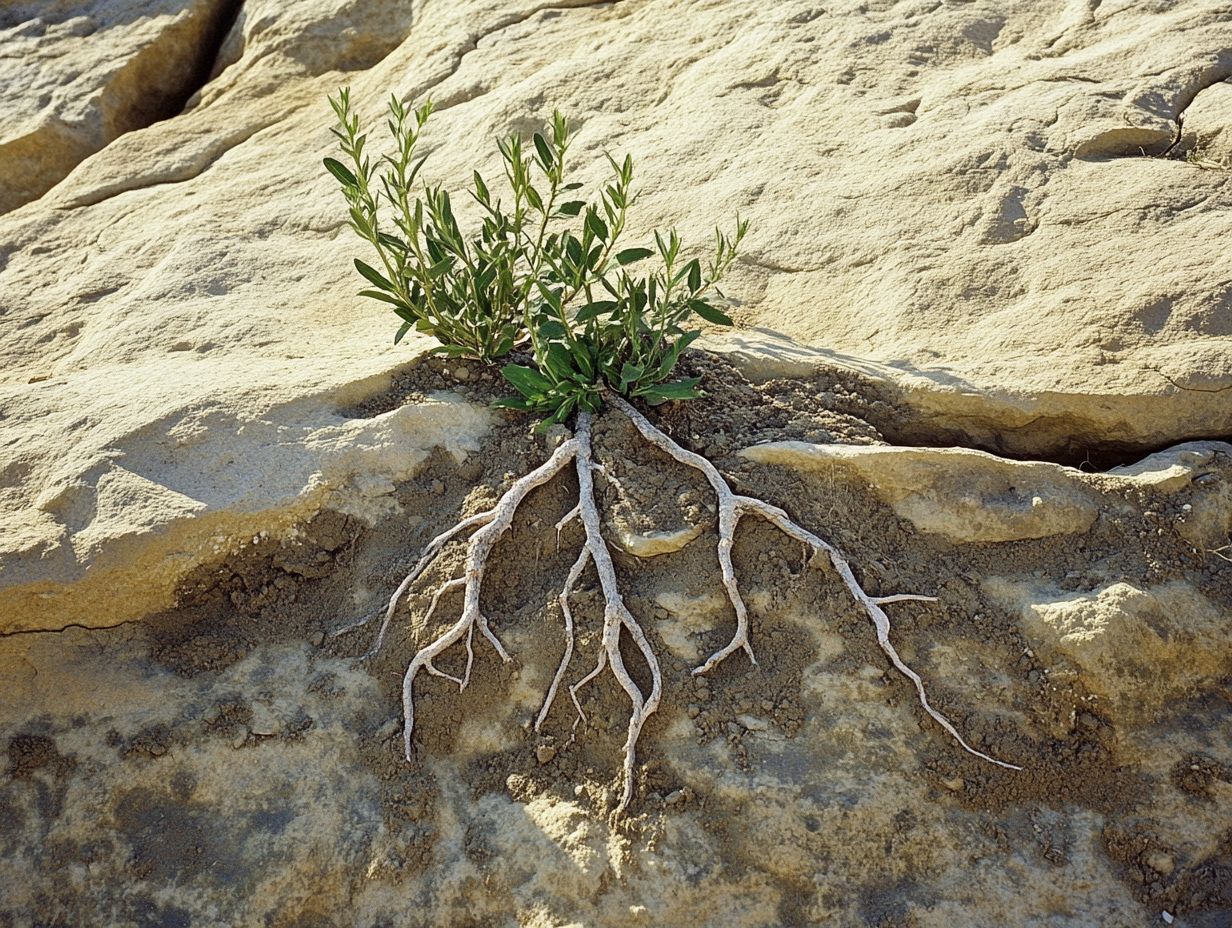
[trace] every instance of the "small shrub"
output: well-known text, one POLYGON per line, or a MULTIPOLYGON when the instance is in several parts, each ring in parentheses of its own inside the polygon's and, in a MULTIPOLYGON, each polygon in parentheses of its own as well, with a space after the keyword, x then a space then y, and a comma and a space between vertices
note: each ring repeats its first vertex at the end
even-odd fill
MULTIPOLYGON (((511 204, 508 208, 476 171, 470 193, 482 211, 478 232, 461 231, 446 190, 426 184, 412 192, 425 160, 415 157, 416 143, 433 110, 428 103, 410 112, 395 98, 389 102, 389 129, 396 151, 373 162, 345 89, 331 103, 339 121, 335 131, 349 165, 327 157, 324 165, 343 187, 353 229, 374 247, 385 272, 357 260, 356 268, 372 287, 361 294, 388 303, 402 320, 395 342, 413 327, 438 339, 441 353, 495 362, 518 346, 530 349, 531 365, 505 363, 504 375, 518 392, 502 404, 541 415, 545 424, 573 417, 573 435, 556 445, 546 461, 515 480, 489 510, 468 516, 434 537, 390 598, 369 657, 379 652, 401 602, 449 544, 470 532, 462 572, 435 588, 422 621, 426 629, 443 595, 462 593, 458 619, 417 649, 403 676, 403 753, 411 761, 415 726, 415 680, 421 671, 467 688, 473 668, 476 631, 506 663, 514 660, 480 607, 486 565, 528 494, 572 466, 577 476, 577 505, 556 524, 557 536, 577 522, 579 553, 558 598, 566 646, 532 730, 538 735, 550 717, 558 694, 567 691, 576 712, 566 749, 586 719, 577 693, 606 671, 630 702, 621 787, 613 814, 621 816, 633 798, 637 745, 645 723, 657 710, 664 691, 663 672, 650 638, 624 601, 614 558, 604 537, 594 473, 607 474, 595 459, 593 418, 605 401, 661 453, 702 475, 716 496, 717 564, 737 624, 731 640, 692 671, 703 675, 739 652, 755 664, 749 613, 739 589, 732 556, 737 527, 745 515, 764 519, 829 565, 873 623, 878 644, 892 665, 914 685, 920 705, 966 752, 1009 770, 1022 769, 974 749, 927 699, 921 677, 902 661, 890 640, 889 603, 936 600, 917 594, 868 595, 840 551, 771 504, 737 493, 714 464, 670 438, 625 398, 636 397, 651 403, 697 397, 698 379, 670 380, 681 354, 698 336, 693 317, 724 326, 732 322, 719 307, 718 284, 734 261, 748 224, 738 218, 732 235, 716 229, 714 252, 707 262, 682 256, 677 232, 654 233, 654 248, 618 246, 632 202, 633 159, 609 159, 615 175, 592 202, 571 198, 581 185, 564 180, 570 128, 561 113, 527 145, 516 136, 499 143, 511 204), (577 636, 569 602, 588 571, 594 572, 604 604, 597 662, 586 674, 570 683, 577 636), (465 643, 466 662, 459 677, 437 667, 435 658, 465 643), (649 676, 648 685, 635 682, 626 665, 626 652, 639 654, 649 676), (636 269, 657 256, 655 271, 636 269), (384 210, 393 213, 391 227, 381 221, 384 210)), ((335 632, 341 635, 365 626, 375 611, 335 632)))
POLYGON ((504 375, 518 393, 501 404, 543 415, 547 422, 561 422, 578 410, 599 411, 603 388, 653 403, 699 396, 697 378, 670 381, 677 361, 700 332, 688 327, 694 316, 717 325, 731 325, 718 285, 735 259, 748 222, 739 218, 731 235, 716 229, 714 251, 708 262, 684 258, 676 230, 654 233, 655 248, 619 247, 633 195, 633 159, 608 157, 614 176, 591 202, 577 198, 582 185, 565 179, 571 128, 560 112, 527 142, 516 135, 498 142, 510 202, 500 199, 477 170, 469 193, 483 214, 476 232, 464 233, 455 218, 449 192, 420 180, 425 158, 415 156, 418 139, 432 112, 431 102, 409 111, 395 96, 389 101, 387 127, 395 150, 374 160, 346 88, 329 100, 338 120, 334 130, 347 163, 328 157, 323 164, 342 186, 353 230, 375 248, 381 270, 357 259, 354 266, 370 286, 360 294, 390 305, 402 321, 395 343, 413 328, 439 340, 439 353, 494 362, 521 346, 530 350, 534 365, 505 364, 504 375), (647 273, 636 268, 657 257, 657 267, 647 273))

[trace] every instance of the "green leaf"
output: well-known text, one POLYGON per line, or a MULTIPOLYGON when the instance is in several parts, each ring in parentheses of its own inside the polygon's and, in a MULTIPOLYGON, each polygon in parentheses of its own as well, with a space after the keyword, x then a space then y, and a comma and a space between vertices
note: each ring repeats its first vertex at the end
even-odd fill
POLYGON ((366 289, 358 292, 358 295, 382 301, 397 306, 405 306, 402 300, 392 295, 379 291, 366 289))
POLYGON ((397 345, 414 326, 409 322, 403 322, 394 337, 394 344, 397 345))
POLYGON ((577 239, 573 236, 569 235, 566 241, 565 252, 569 260, 575 268, 581 268, 583 263, 583 254, 581 246, 577 239))
POLYGON ((559 291, 551 289, 541 280, 536 281, 538 290, 551 308, 559 312, 561 308, 561 295, 559 291))
POLYGON ((515 342, 513 334, 506 334, 500 340, 492 351, 492 357, 497 358, 502 357, 511 351, 515 342))
POLYGON ((602 314, 610 312, 616 308, 618 304, 614 301, 596 301, 582 305, 575 315, 575 321, 579 323, 584 323, 602 314))
POLYGON ((568 201, 558 206, 558 212, 562 215, 572 217, 577 216, 586 205, 583 201, 568 201))
POLYGON ((522 397, 503 397, 494 401, 491 405, 495 408, 508 408, 523 411, 530 411, 535 408, 535 404, 522 397))
POLYGON ((345 186, 353 188, 358 187, 358 182, 355 176, 351 171, 338 161, 332 158, 325 158, 323 161, 324 167, 345 186))
POLYGON ((696 389, 701 378, 689 378, 682 381, 663 383, 636 389, 633 394, 643 398, 653 405, 672 400, 687 400, 697 398, 702 394, 696 389))
POLYGON ((593 383, 595 376, 595 367, 588 348, 580 342, 575 342, 571 348, 572 355, 577 362, 574 379, 581 383, 593 383))
POLYGON ((608 234, 607 226, 597 213, 592 211, 588 213, 585 222, 587 228, 601 241, 606 242, 608 234))
POLYGON ((646 248, 639 247, 622 250, 615 255, 615 259, 619 265, 624 266, 644 259, 652 256, 653 252, 646 248))
POLYGON ((688 287, 691 292, 697 292, 701 287, 701 269, 698 261, 695 259, 689 264, 688 271, 688 287))
POLYGON ((522 394, 529 399, 536 399, 541 398, 551 389, 551 382, 536 370, 521 365, 507 364, 502 369, 502 375, 522 394))
POLYGON ((640 380, 644 373, 644 369, 642 365, 635 365, 630 362, 625 362, 621 370, 620 377, 620 388, 623 392, 630 385, 635 383, 640 380))
POLYGON ((533 134, 533 143, 544 167, 550 169, 554 162, 553 154, 548 144, 544 138, 540 133, 533 134))
POLYGON ((567 334, 567 330, 563 324, 558 321, 551 319, 547 319, 540 323, 538 330, 541 338, 548 340, 556 340, 564 338, 567 334))
POLYGON ((696 314, 705 320, 717 325, 730 326, 734 324, 732 319, 719 310, 703 300, 690 300, 688 305, 696 314))
POLYGON ((357 270, 367 279, 376 286, 383 290, 390 292, 394 292, 395 288, 386 278, 373 268, 359 259, 355 259, 354 264, 357 270))
POLYGON ((550 374, 558 381, 571 379, 573 372, 573 366, 570 351, 560 342, 552 342, 547 348, 544 360, 545 366, 550 374))
POLYGON ((490 197, 489 192, 487 187, 478 171, 474 171, 474 182, 477 195, 480 202, 484 204, 488 204, 490 197))

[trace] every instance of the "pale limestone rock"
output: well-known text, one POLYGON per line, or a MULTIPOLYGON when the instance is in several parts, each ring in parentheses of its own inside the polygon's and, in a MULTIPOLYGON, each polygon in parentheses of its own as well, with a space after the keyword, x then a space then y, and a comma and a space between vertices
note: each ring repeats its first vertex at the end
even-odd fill
MULTIPOLYGON (((11 737, 45 739, 42 764, 0 780, 7 824, 0 864, 0 913, 64 912, 80 923, 122 923, 134 913, 221 924, 303 923, 305 917, 368 928, 387 923, 446 925, 477 921, 500 926, 677 925, 735 928, 798 923, 781 913, 803 907, 812 923, 862 925, 870 898, 914 915, 927 928, 978 920, 1025 926, 1059 914, 1078 923, 1134 920, 1142 911, 1098 847, 1104 819, 1082 808, 1065 814, 1073 848, 1065 868, 1022 859, 984 826, 986 813, 963 804, 921 770, 917 748, 926 738, 913 715, 887 703, 884 684, 822 660, 804 672, 805 726, 793 739, 750 715, 740 764, 725 740, 698 746, 682 706, 667 714, 655 740, 658 763, 702 802, 671 803, 648 835, 613 827, 593 810, 609 771, 579 768, 579 789, 563 796, 511 777, 509 786, 476 790, 468 779, 484 767, 466 758, 425 752, 414 769, 391 763, 379 735, 391 707, 365 667, 312 650, 301 642, 266 644, 226 670, 186 679, 155 668, 140 636, 72 629, 0 641, 0 671, 7 683, 0 724, 11 737), (156 758, 124 752, 124 746, 159 725, 170 733, 170 749, 156 758), (262 738, 218 716, 220 704, 238 699, 261 716, 262 738), (269 716, 310 721, 296 735, 265 720, 269 716), (48 864, 53 847, 68 855, 64 869, 48 864), (391 801, 391 776, 408 789, 391 801)), ((506 752, 525 742, 504 704, 475 704, 471 728, 502 732, 506 752)), ((522 654, 535 673, 549 677, 556 657, 543 647, 522 654)), ((533 719, 534 705, 517 713, 533 719)))
POLYGON ((1136 464, 1111 469, 1106 476, 1114 480, 1129 478, 1139 484, 1163 490, 1173 496, 1179 509, 1176 526, 1178 533, 1200 551, 1219 551, 1225 556, 1232 556, 1232 446, 1217 442, 1186 443, 1151 455, 1136 464))
POLYGON ((978 450, 813 444, 786 440, 744 448, 740 455, 754 462, 788 467, 813 476, 841 473, 854 476, 867 485, 901 517, 910 520, 919 530, 937 534, 957 543, 991 543, 1081 533, 1088 529, 1102 512, 1127 512, 1128 508, 1113 491, 1146 487, 1174 496, 1182 513, 1179 529, 1192 543, 1214 548, 1225 542, 1232 519, 1232 446, 1221 442, 1189 442, 1150 456, 1135 464, 1096 474, 1050 463, 1007 460, 978 450))
POLYGON ((1183 122, 1178 147, 1182 147, 1187 157, 1200 166, 1227 169, 1232 169, 1232 81, 1225 81, 1206 88, 1196 95, 1183 114, 1183 122))
POLYGON ((1086 531, 1099 515, 1099 495, 1057 464, 1010 461, 981 452, 956 449, 928 449, 806 444, 802 442, 781 442, 749 447, 741 455, 758 463, 786 466, 814 473, 838 470, 854 474, 868 485, 901 516, 923 531, 938 534, 958 543, 986 543, 1028 539, 1086 531))
POLYGON ((1225 674, 1232 659, 1232 642, 1227 634, 1228 614, 1183 580, 1145 589, 1120 581, 1090 591, 1066 593, 990 577, 983 585, 995 599, 1021 616, 1024 632, 1031 647, 1053 662, 1066 662, 1078 668, 1083 684, 1099 696, 1114 719, 1127 725, 1145 723, 1178 699, 1225 674))
POLYGON ((613 540, 626 552, 639 558, 647 558, 678 551, 696 539, 701 533, 701 525, 692 525, 673 530, 651 531, 638 531, 623 520, 617 520, 612 527, 614 531, 613 540))
MULTIPOLYGON (((1229 194, 1220 173, 1153 156, 1186 106, 1198 115, 1231 69, 1229 26, 1218 3, 1196 0, 1165 10, 1130 5, 1053 9, 1030 3, 893 6, 711 3, 703 16, 684 16, 671 4, 381 3, 317 0, 309 4, 246 3, 220 49, 209 80, 181 115, 120 135, 93 136, 83 152, 113 138, 44 195, 0 220, 4 429, 3 533, 50 551, 83 529, 61 513, 81 487, 95 487, 103 460, 130 453, 198 405, 234 412, 388 375, 408 354, 389 345, 390 319, 357 299, 348 259, 364 251, 343 229, 340 197, 318 163, 331 146, 324 95, 346 81, 370 118, 392 88, 416 100, 431 92, 441 109, 427 135, 430 179, 462 184, 475 164, 494 169, 494 135, 532 129, 556 105, 576 115, 575 160, 589 183, 603 178, 602 148, 635 153, 644 190, 631 234, 675 222, 692 242, 739 209, 753 221, 746 252, 728 289, 743 301, 736 318, 890 372, 942 434, 1010 451, 1039 452, 1108 443, 1137 447, 1232 430, 1227 249, 1213 249, 1229 194)), ((4 82, 14 125, 81 125, 103 118, 107 75, 150 48, 179 76, 178 59, 154 40, 193 12, 101 2, 84 15, 119 24, 83 36, 68 4, 38 24, 26 7, 5 8, 17 63, 57 54, 67 70, 37 67, 4 82)), ((27 198, 25 173, 3 171, 6 197, 27 198)), ((142 84, 143 100, 159 96, 163 73, 142 84)), ((245 460, 260 452, 239 435, 236 453, 245 460)))
MULTIPOLYGON (((176 585, 191 568, 234 550, 259 531, 281 537, 326 505, 369 518, 383 505, 379 497, 415 472, 435 446, 447 448, 459 462, 477 450, 490 421, 490 412, 445 394, 425 404, 407 406, 371 419, 350 418, 337 412, 350 394, 345 387, 313 396, 307 383, 303 400, 254 408, 190 402, 173 394, 145 397, 147 416, 161 408, 169 429, 133 429, 109 416, 109 391, 99 377, 100 396, 82 398, 75 410, 48 410, 18 445, 9 473, 43 486, 30 511, 16 507, 0 513, 4 548, 0 563, 0 623, 5 631, 59 627, 70 623, 104 627, 170 606, 176 585), (22 453, 29 444, 60 442, 75 424, 102 446, 83 440, 64 449, 62 458, 47 460, 22 453), (376 501, 371 487, 382 481, 376 501)), ((0 499, 20 499, 24 486, 16 481, 0 491, 0 499)))
POLYGON ((213 61, 218 32, 227 26, 237 4, 228 0, 57 0, 48 4, 17 1, 0 10, 0 109, 7 115, 0 136, 0 214, 40 197, 81 162, 123 134, 176 114, 206 75, 213 61))

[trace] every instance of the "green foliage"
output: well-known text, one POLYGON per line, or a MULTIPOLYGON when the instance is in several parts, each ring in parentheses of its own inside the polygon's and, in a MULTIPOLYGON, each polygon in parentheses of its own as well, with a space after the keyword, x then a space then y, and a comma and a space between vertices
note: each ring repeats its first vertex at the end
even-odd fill
POLYGON ((464 234, 454 216, 448 192, 424 182, 418 195, 412 191, 425 160, 414 156, 419 136, 433 109, 429 102, 411 112, 395 97, 390 100, 387 126, 396 151, 373 162, 365 150, 366 140, 345 88, 330 102, 339 121, 334 131, 348 164, 327 157, 325 167, 343 187, 353 230, 374 247, 384 271, 357 260, 356 269, 371 286, 359 292, 391 306, 402 321, 395 343, 413 327, 438 339, 440 353, 496 361, 518 346, 530 349, 534 366, 505 364, 504 375, 518 393, 500 404, 545 415, 547 422, 561 422, 578 409, 598 411, 605 388, 653 403, 698 397, 697 378, 670 381, 679 356, 700 333, 687 327, 693 316, 717 325, 733 324, 719 306, 718 284, 734 260, 748 222, 738 219, 732 235, 716 229, 714 255, 704 264, 697 258, 684 260, 677 232, 655 233, 655 249, 618 246, 632 202, 633 160, 607 158, 615 174, 591 202, 576 198, 581 185, 564 180, 571 131, 558 111, 544 133, 534 133, 529 146, 517 135, 498 142, 512 204, 508 209, 477 170, 469 194, 481 210, 478 233, 464 234), (658 268, 639 273, 637 267, 657 254, 658 268), (392 213, 392 227, 382 226, 384 213, 392 213))

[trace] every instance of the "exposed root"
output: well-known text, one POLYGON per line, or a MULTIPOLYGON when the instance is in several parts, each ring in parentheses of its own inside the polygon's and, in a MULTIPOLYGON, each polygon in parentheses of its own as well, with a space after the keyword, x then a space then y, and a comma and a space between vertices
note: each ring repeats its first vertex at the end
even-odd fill
POLYGON ((878 643, 895 668, 914 683, 920 703, 924 710, 969 753, 1002 767, 1019 771, 1021 767, 998 760, 971 747, 948 720, 929 703, 921 677, 903 662, 889 639, 891 623, 881 605, 908 600, 933 600, 911 594, 871 597, 863 590, 845 558, 831 545, 793 522, 783 510, 754 498, 735 494, 714 465, 703 457, 683 448, 652 424, 627 401, 615 394, 608 394, 608 401, 625 414, 645 439, 679 462, 701 471, 716 492, 719 508, 719 532, 718 555, 723 582, 737 615, 737 629, 731 642, 694 670, 694 674, 704 674, 738 649, 743 649, 755 664, 748 636, 747 611, 737 589, 731 557, 736 526, 743 515, 752 514, 762 517, 785 533, 818 553, 824 552, 853 597, 861 604, 873 622, 878 643))
MULTIPOLYGON (((530 492, 550 479, 576 457, 580 442, 575 438, 563 442, 544 464, 517 480, 491 511, 465 521, 472 524, 485 523, 469 540, 463 576, 449 582, 464 585, 464 601, 461 616, 445 633, 419 651, 410 662, 403 679, 404 741, 405 756, 409 762, 412 758, 412 738, 414 727, 413 683, 421 668, 434 673, 434 659, 466 635, 468 656, 466 671, 461 679, 454 679, 462 690, 467 684, 473 660, 472 639, 477 627, 505 662, 512 660, 480 611, 480 591, 488 557, 500 537, 510 528, 517 508, 530 492)), ((386 630, 398 599, 456 531, 452 530, 436 538, 392 600, 382 632, 386 630)), ((381 641, 379 637, 373 651, 380 647, 381 641)))
MULTIPOLYGON (((577 692, 608 668, 632 704, 625 742, 622 792, 614 814, 621 814, 632 798, 637 741, 648 718, 658 709, 663 687, 660 664, 643 629, 623 602, 611 553, 601 533, 601 516, 595 496, 593 472, 600 469, 593 459, 591 414, 579 413, 575 435, 558 446, 547 461, 515 482, 491 510, 469 517, 433 539, 390 599, 379 633, 366 658, 380 650, 400 600, 451 540, 471 529, 462 576, 448 580, 433 593, 424 621, 430 620, 444 594, 461 589, 464 596, 459 620, 413 656, 403 678, 404 750, 410 761, 415 720, 413 686, 420 669, 466 689, 474 662, 473 642, 476 628, 506 663, 512 659, 480 610, 480 593, 487 561, 498 540, 511 527, 517 508, 532 490, 547 482, 573 461, 578 479, 578 504, 556 524, 558 548, 562 529, 577 518, 581 522, 585 539, 558 597, 564 622, 565 649, 533 727, 540 731, 566 678, 576 647, 575 623, 569 600, 584 572, 593 565, 604 601, 603 624, 599 651, 594 667, 567 689, 577 714, 570 742, 585 719, 577 692), (642 657, 650 676, 650 692, 644 692, 633 679, 621 653, 621 635, 627 635, 642 657), (466 668, 460 677, 440 670, 434 662, 439 655, 465 638, 466 668)), ((609 394, 607 400, 624 414, 646 440, 682 464, 702 472, 718 500, 718 558, 722 582, 737 619, 733 638, 692 672, 703 675, 739 650, 757 664, 750 640, 748 611, 739 590, 732 561, 735 532, 743 515, 755 515, 767 520, 814 555, 825 554, 853 597, 874 623, 878 644, 896 669, 914 683, 921 706, 966 752, 1011 770, 1023 769, 973 749, 944 716, 930 705, 920 676, 903 662, 889 639, 891 623, 882 606, 905 601, 936 602, 935 597, 913 594, 871 596, 863 590, 846 560, 832 545, 793 522, 781 508, 735 493, 713 463, 681 447, 621 397, 609 394)), ((374 613, 338 632, 351 630, 367 621, 374 613)))
POLYGON ((575 645, 574 623, 569 598, 578 580, 590 561, 590 547, 584 546, 569 573, 558 599, 565 623, 565 650, 542 707, 534 725, 534 730, 538 733, 550 710, 561 682, 564 677, 571 660, 575 645))
POLYGON ((576 463, 579 482, 579 508, 586 536, 585 544, 594 562, 605 602, 601 662, 605 659, 621 687, 629 697, 632 707, 624 750, 624 781, 622 797, 616 809, 618 815, 627 807, 632 795, 636 744, 645 721, 657 710, 662 691, 662 677, 659 663, 642 629, 623 602, 610 553, 600 531, 601 519, 594 495, 590 413, 579 413, 577 432, 579 443, 576 463), (627 631, 641 653, 650 671, 652 679, 651 692, 644 696, 629 674, 620 652, 620 636, 622 631, 627 631))

